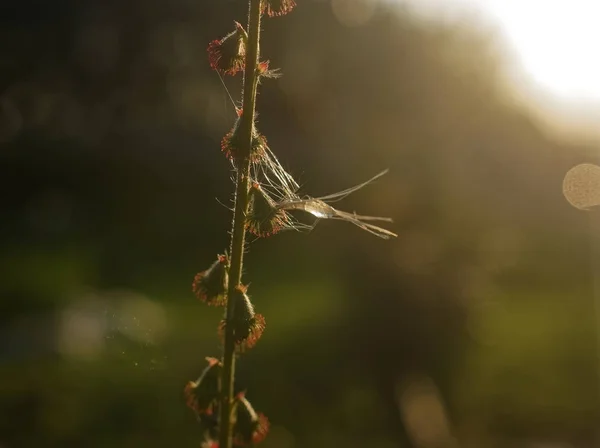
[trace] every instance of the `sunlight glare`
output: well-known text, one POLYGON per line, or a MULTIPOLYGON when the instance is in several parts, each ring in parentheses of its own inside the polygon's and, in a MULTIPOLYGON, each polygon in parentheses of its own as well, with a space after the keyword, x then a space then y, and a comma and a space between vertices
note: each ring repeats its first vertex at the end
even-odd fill
POLYGON ((597 24, 600 14, 600 2, 585 0, 556 1, 534 0, 496 0, 488 1, 482 0, 498 20, 501 27, 520 58, 524 69, 543 89, 564 99, 575 100, 600 100, 600 60, 599 56, 600 36, 600 28, 597 24))
POLYGON ((534 85, 520 87, 532 87, 560 99, 572 102, 595 103, 600 102, 600 27, 597 23, 600 16, 600 2, 592 0, 392 0, 398 3, 407 5, 415 12, 430 19, 460 23, 463 19, 484 18, 498 28, 517 61, 519 71, 525 72, 528 82, 534 85))

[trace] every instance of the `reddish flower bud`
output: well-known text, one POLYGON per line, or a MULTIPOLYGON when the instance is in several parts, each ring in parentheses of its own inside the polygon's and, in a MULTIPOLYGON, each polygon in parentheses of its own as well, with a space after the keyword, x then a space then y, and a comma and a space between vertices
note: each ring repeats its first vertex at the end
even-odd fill
MULTIPOLYGON (((243 138, 239 130, 243 111, 242 109, 236 109, 238 118, 230 132, 225 135, 221 142, 221 149, 228 159, 234 161, 239 159, 244 143, 241 139, 243 138)), ((253 162, 258 162, 264 154, 267 143, 266 138, 258 132, 255 126, 253 130, 252 146, 250 152, 250 160, 253 162)))
POLYGON ((207 50, 209 55, 209 61, 211 68, 223 74, 233 75, 239 71, 243 70, 245 65, 245 58, 247 35, 241 24, 235 22, 236 29, 220 40, 213 40, 209 45, 207 50))
POLYGON ((277 78, 281 77, 281 72, 280 74, 279 69, 270 69, 269 66, 269 61, 258 62, 257 71, 258 73, 261 78, 277 78))
POLYGON ((215 410, 214 408, 218 402, 220 390, 220 378, 222 366, 221 362, 215 358, 207 357, 208 365, 200 376, 197 381, 192 381, 188 382, 184 389, 184 393, 186 398, 186 404, 200 416, 212 416, 215 410))
POLYGON ((296 6, 296 2, 293 0, 262 0, 262 6, 261 4, 263 14, 266 12, 269 17, 281 16, 288 13, 296 6))
POLYGON ((277 208, 275 203, 262 189, 259 184, 255 183, 250 187, 249 196, 249 212, 246 221, 246 229, 258 237, 267 237, 277 233, 281 230, 289 226, 289 217, 286 211, 277 208))
POLYGON ((252 304, 246 292, 248 288, 239 284, 235 289, 231 299, 235 301, 233 316, 229 322, 222 320, 219 326, 219 337, 223 340, 228 325, 233 325, 233 334, 237 352, 241 353, 253 347, 261 337, 265 327, 265 320, 263 316, 256 313, 252 304))
POLYGON ((256 412, 249 401, 245 398, 244 393, 240 393, 236 398, 236 419, 234 429, 234 437, 233 442, 235 446, 249 446, 252 444, 257 444, 264 440, 269 430, 269 422, 265 415, 256 412))
POLYGON ((228 282, 228 259, 226 255, 218 255, 218 259, 205 271, 201 272, 196 275, 192 284, 192 289, 196 297, 209 305, 222 306, 226 304, 226 293, 228 282))

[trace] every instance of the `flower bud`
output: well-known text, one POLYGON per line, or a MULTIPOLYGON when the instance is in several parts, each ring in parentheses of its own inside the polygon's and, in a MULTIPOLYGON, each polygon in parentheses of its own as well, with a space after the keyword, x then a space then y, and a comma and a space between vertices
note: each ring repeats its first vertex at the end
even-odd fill
POLYGON ((205 271, 201 272, 196 275, 192 284, 192 289, 197 298, 209 305, 222 306, 226 304, 226 293, 228 282, 228 259, 226 255, 218 255, 217 260, 205 271))
POLYGON ((264 62, 259 62, 257 67, 257 71, 260 78, 277 78, 281 77, 281 73, 280 73, 279 69, 270 69, 269 65, 269 61, 262 61, 264 62))
POLYGON ((230 321, 222 320, 219 326, 219 335, 223 341, 228 324, 233 326, 233 334, 237 352, 241 353, 253 347, 261 337, 265 327, 265 320, 262 315, 255 313, 254 308, 246 292, 248 287, 237 285, 230 299, 235 301, 233 315, 230 321))
POLYGON ((269 17, 281 16, 286 14, 290 12, 296 5, 295 0, 262 0, 261 8, 264 15, 265 11, 269 17))
POLYGON ((256 412, 249 401, 245 397, 244 393, 240 393, 236 398, 235 410, 236 412, 236 419, 234 429, 234 437, 233 442, 235 446, 248 446, 260 443, 267 435, 269 428, 269 422, 265 415, 256 412))
POLYGON ((211 68, 223 74, 233 75, 244 69, 245 63, 245 59, 247 35, 241 24, 234 21, 236 29, 220 40, 213 40, 209 45, 207 50, 209 55, 209 61, 211 68))
POLYGON ((186 398, 186 404, 200 416, 213 416, 215 409, 216 404, 217 406, 220 390, 220 378, 222 366, 221 362, 215 358, 207 357, 208 365, 200 376, 197 381, 192 381, 188 382, 184 389, 184 393, 186 398))
POLYGON ((267 237, 277 233, 284 228, 288 227, 288 216, 285 211, 277 208, 275 203, 262 189, 259 184, 255 183, 250 187, 249 196, 249 211, 246 220, 246 229, 258 237, 267 237))

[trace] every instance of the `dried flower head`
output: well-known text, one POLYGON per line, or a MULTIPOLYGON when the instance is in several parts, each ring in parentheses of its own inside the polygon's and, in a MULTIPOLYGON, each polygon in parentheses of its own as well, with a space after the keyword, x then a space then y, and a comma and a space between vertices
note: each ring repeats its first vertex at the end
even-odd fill
POLYGON ((245 393, 239 393, 236 398, 236 421, 234 429, 234 444, 237 446, 249 446, 253 444, 257 444, 264 440, 269 430, 269 422, 266 416, 256 412, 251 404, 245 397, 245 393))
POLYGON ((276 203, 268 196, 258 183, 254 183, 251 187, 249 193, 249 212, 246 221, 246 229, 258 237, 266 237, 277 233, 291 224, 287 212, 278 208, 276 203))
POLYGON ((221 362, 215 358, 207 357, 208 365, 197 380, 188 382, 184 389, 184 393, 186 398, 186 404, 200 416, 210 416, 214 414, 215 408, 218 401, 220 390, 220 378, 222 367, 221 362))
POLYGON ((260 314, 255 313, 254 307, 251 302, 247 294, 247 287, 239 284, 234 290, 230 300, 235 300, 233 316, 230 321, 222 320, 219 326, 219 335, 223 341, 228 324, 233 326, 233 334, 237 352, 241 353, 253 347, 260 338, 266 325, 264 317, 260 314))
POLYGON ((217 260, 206 270, 195 275, 192 285, 192 289, 197 298, 209 305, 222 306, 226 305, 226 293, 228 282, 228 259, 226 255, 218 255, 217 260))
POLYGON ((280 16, 284 15, 290 12, 296 6, 296 2, 293 0, 262 0, 262 11, 263 15, 266 12, 269 17, 273 17, 280 16))
POLYGON ((211 68, 223 74, 232 75, 244 69, 245 61, 247 35, 241 24, 234 21, 236 29, 221 39, 210 42, 207 50, 209 55, 209 61, 211 68))

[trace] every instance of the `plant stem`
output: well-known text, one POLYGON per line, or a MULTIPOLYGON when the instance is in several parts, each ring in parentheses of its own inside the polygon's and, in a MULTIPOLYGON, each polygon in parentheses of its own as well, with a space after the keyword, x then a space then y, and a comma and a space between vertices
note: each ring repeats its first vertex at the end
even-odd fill
MULTIPOLYGON (((248 27, 248 37, 244 78, 243 101, 243 113, 240 119, 240 133, 243 143, 238 159, 235 202, 230 250, 230 257, 228 297, 232 297, 235 288, 241 283, 245 237, 245 224, 248 206, 248 195, 250 162, 250 157, 254 124, 257 87, 258 81, 257 68, 259 53, 260 21, 261 16, 260 9, 261 0, 249 0, 248 27)), ((220 423, 219 448, 231 448, 232 440, 232 413, 235 367, 235 343, 233 329, 233 325, 226 325, 225 330, 223 359, 221 404, 220 409, 220 423)), ((228 300, 226 314, 226 322, 230 322, 232 318, 235 304, 233 300, 228 300)))

